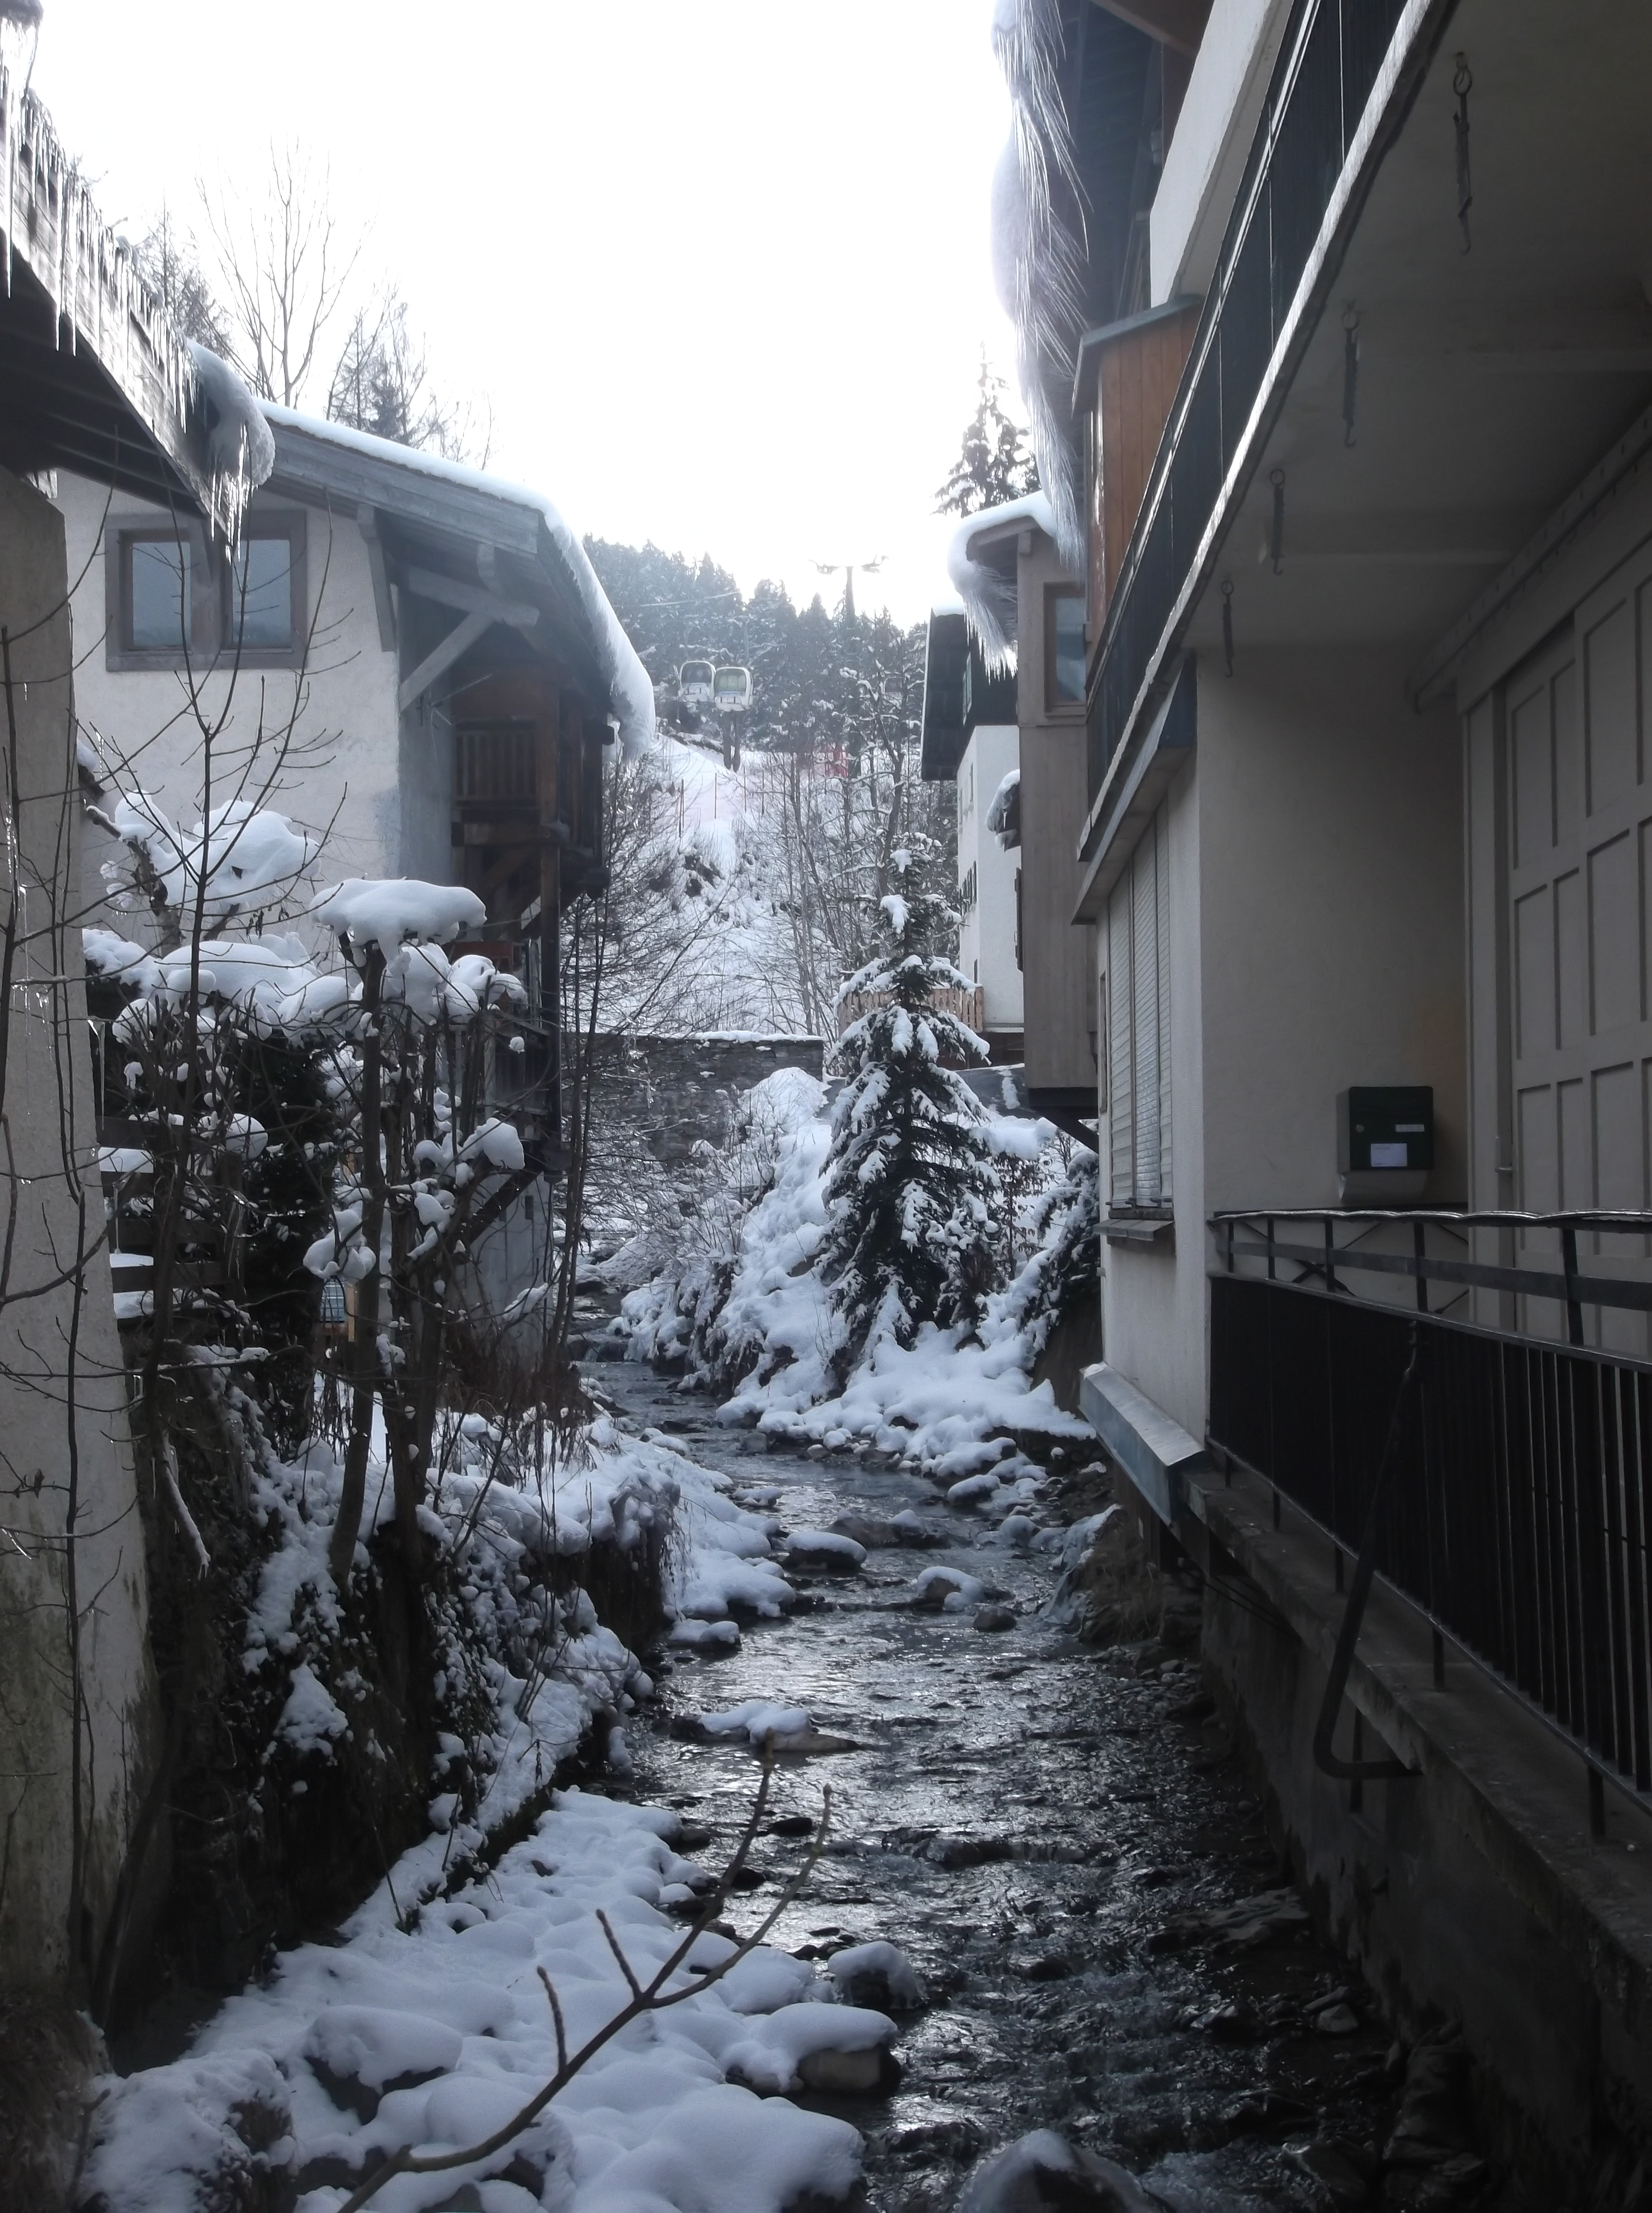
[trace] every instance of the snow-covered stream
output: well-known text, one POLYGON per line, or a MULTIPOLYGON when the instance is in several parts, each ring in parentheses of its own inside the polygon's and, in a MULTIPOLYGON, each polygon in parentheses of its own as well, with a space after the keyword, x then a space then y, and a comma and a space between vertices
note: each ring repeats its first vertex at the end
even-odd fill
MULTIPOLYGON (((392 2213, 1028 2213, 1042 2204, 1211 2213, 1364 2201, 1400 2094, 1369 1994, 1312 1933, 1189 1657, 1161 1643, 1083 1645, 1047 1611, 1061 1565, 1055 1484, 996 1496, 998 1521, 886 1456, 822 1452, 717 1421, 715 1405, 637 1362, 591 1369, 611 1408, 603 1449, 681 1496, 673 1576, 680 1619, 650 1686, 614 1640, 608 1697, 631 1709, 605 1738, 611 1766, 509 1835, 438 1832, 411 1848, 343 1926, 295 1947, 210 2015, 180 2057, 104 2087, 84 2179, 99 2213, 334 2213, 388 2157, 451 2160, 444 2173, 398 2173, 373 2200, 392 2213), (555 2072, 559 2022, 573 2050, 625 2007, 627 1990, 600 1917, 643 1979, 668 1961, 712 1871, 726 1865, 754 1804, 765 1731, 780 1755, 766 1818, 721 1927, 747 1932, 777 1911, 766 1946, 711 1985, 630 2025, 520 2134, 508 2125, 555 2072), (993 2155, 1038 2130, 1044 2156, 1116 2161, 1115 2184, 992 2173, 993 2155), (802 1897, 782 1895, 815 1835, 827 1783, 833 1797, 826 1846, 802 1897)), ((1068 1514, 1094 1509, 1096 1479, 1063 1478, 1068 1514)), ((695 1940, 692 1967, 727 1960, 724 1936, 695 1940)), ((1435 2206, 1455 2199, 1393 2192, 1384 2203, 1435 2206)))
POLYGON ((899 2082, 871 2095, 801 2094, 799 2102, 850 2120, 865 2134, 869 2204, 881 2213, 950 2213, 982 2154, 1042 2126, 1125 2164, 1177 2209, 1324 2207, 1326 2173, 1357 2191, 1360 2163, 1387 2135, 1398 2088, 1383 2066, 1389 2039, 1356 1974, 1315 1939, 1270 1846, 1259 1812, 1191 1662, 1158 1646, 1097 1650, 1039 1616, 1056 1580, 1052 1555, 1017 1545, 912 1473, 845 1453, 814 1460, 716 1422, 713 1406, 647 1368, 626 1363, 593 1371, 630 1424, 675 1431, 686 1452, 736 1478, 738 1496, 792 1530, 828 1530, 838 1517, 915 1515, 941 1543, 872 1547, 858 1570, 787 1562, 805 1601, 783 1620, 745 1625, 740 1643, 676 1650, 648 1725, 630 1731, 637 1798, 681 1810, 708 1865, 718 1864, 749 1808, 758 1764, 743 1740, 702 1737, 695 1719, 755 1701, 806 1710, 817 1730, 856 1748, 783 1762, 774 1808, 783 1826, 755 1856, 765 1882, 737 1903, 754 1917, 796 1862, 791 1828, 819 1815, 822 1784, 832 1786, 832 1840, 808 1894, 784 1913, 771 1942, 814 1959, 847 1945, 893 1941, 917 1971, 928 2003, 898 2013, 899 2082), (976 1602, 949 1612, 913 1604, 915 1581, 937 1565, 965 1572, 1016 1616, 1012 1629, 978 1629, 976 1602))

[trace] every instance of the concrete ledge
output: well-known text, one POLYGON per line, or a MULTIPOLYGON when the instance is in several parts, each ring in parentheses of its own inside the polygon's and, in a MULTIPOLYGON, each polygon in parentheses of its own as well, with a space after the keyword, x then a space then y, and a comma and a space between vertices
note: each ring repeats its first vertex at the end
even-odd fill
MULTIPOLYGON (((1185 1469, 1176 1533, 1207 1575, 1205 1664, 1255 1763, 1309 1891, 1403 2027, 1438 2010, 1458 2019, 1502 2112, 1504 2156, 1538 2161, 1563 2194, 1575 2189, 1615 2133, 1652 2137, 1652 1812, 1608 1784, 1606 1836, 1590 1836, 1585 1763, 1537 1714, 1448 1644, 1443 1685, 1436 1684, 1429 1624, 1410 1603, 1379 1582, 1365 1614, 1347 1702, 1363 1719, 1368 1757, 1390 1748, 1416 1771, 1414 1777, 1353 1786, 1323 1775, 1312 1762, 1312 1733, 1346 1600, 1336 1588, 1335 1546, 1326 1533, 1284 1502, 1276 1530, 1271 1485, 1236 1466, 1228 1482, 1214 1471, 1185 1469)), ((1338 1729, 1338 1750, 1350 1750, 1351 1716, 1338 1729)))
POLYGON ((1080 1381, 1081 1411, 1160 1521, 1171 1525, 1187 1505, 1186 1476, 1210 1465, 1207 1449, 1151 1399, 1103 1362, 1085 1369, 1080 1381))

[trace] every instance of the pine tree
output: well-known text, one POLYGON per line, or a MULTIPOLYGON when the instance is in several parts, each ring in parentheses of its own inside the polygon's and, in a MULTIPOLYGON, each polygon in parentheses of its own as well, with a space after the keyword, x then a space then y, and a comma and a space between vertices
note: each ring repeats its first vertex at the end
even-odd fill
POLYGON ((931 949, 953 919, 939 897, 923 887, 913 855, 904 849, 893 857, 899 889, 881 901, 887 950, 847 981, 844 994, 877 1002, 841 1033, 837 1051, 849 1078, 836 1104, 826 1180, 826 1226, 820 1264, 846 1333, 838 1362, 844 1375, 871 1344, 886 1336, 910 1347, 925 1320, 944 1326, 977 1320, 992 1277, 992 1181, 978 1103, 961 1076, 942 1062, 984 1059, 985 1047, 961 1021, 934 1003, 938 988, 967 985, 958 969, 931 949))
POLYGON ((983 348, 979 367, 977 410, 965 430, 959 458, 936 496, 936 511, 966 516, 1020 497, 1039 488, 1036 459, 1027 447, 1025 434, 1003 409, 1004 381, 991 370, 983 348))

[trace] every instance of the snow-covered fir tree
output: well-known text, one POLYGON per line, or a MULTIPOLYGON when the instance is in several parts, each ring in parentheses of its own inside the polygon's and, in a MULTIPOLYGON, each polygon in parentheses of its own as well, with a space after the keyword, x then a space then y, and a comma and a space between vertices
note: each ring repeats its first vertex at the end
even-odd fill
POLYGON ((964 432, 959 458, 936 495, 936 511, 966 517, 1038 490, 1038 467, 1024 432, 1003 409, 1004 381, 991 371, 983 348, 978 373, 977 410, 964 432))
POLYGON ((896 889, 881 900, 886 949, 845 983, 843 997, 871 1003, 842 1032, 837 1051, 848 1080, 836 1103, 826 1180, 826 1226, 820 1264, 845 1331, 837 1364, 844 1375, 881 1337, 910 1347, 923 1320, 945 1326, 977 1320, 993 1277, 992 1206, 996 1194, 978 1100, 951 1063, 985 1059, 985 1046, 960 1019, 936 1002, 939 990, 969 986, 959 970, 932 949, 954 921, 940 897, 924 887, 913 853, 903 849, 893 855, 896 889))

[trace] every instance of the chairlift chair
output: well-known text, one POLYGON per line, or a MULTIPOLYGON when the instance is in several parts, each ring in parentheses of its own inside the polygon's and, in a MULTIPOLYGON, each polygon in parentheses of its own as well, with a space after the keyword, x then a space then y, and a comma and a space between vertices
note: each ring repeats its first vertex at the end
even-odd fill
POLYGON ((714 680, 713 704, 718 712, 741 713, 749 710, 752 703, 753 689, 751 674, 748 669, 737 667, 723 667, 716 669, 714 680))
POLYGON ((704 661, 689 661, 682 664, 679 673, 678 686, 680 698, 688 704, 708 705, 714 700, 715 671, 712 664, 704 661))
POLYGON ((903 687, 899 678, 893 675, 887 675, 882 679, 881 692, 884 700, 898 709, 903 704, 904 698, 903 687))

